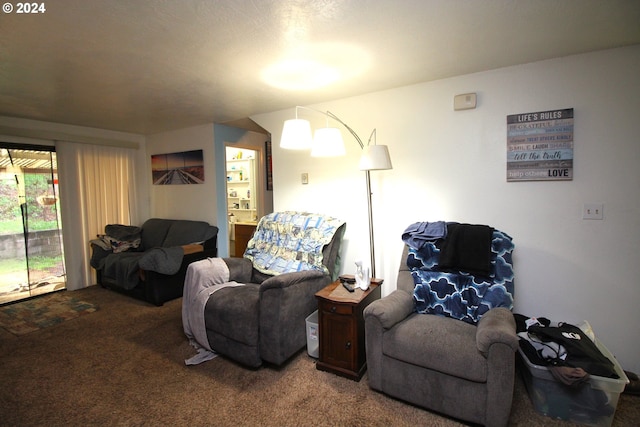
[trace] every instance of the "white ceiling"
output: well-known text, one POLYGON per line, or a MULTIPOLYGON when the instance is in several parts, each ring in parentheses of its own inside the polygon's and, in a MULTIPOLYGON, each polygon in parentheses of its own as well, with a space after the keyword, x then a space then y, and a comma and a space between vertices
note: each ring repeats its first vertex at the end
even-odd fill
MULTIPOLYGON (((46 11, 36 14, 0 13, 0 115, 145 134, 202 124, 232 122, 257 114, 433 80, 568 55, 640 43, 640 1, 631 0, 186 0, 43 0, 46 11), (337 81, 318 89, 283 89, 270 86, 261 78, 264 69, 285 59, 322 61, 344 73, 337 81)), ((290 71, 285 80, 292 83, 297 77, 290 71)))

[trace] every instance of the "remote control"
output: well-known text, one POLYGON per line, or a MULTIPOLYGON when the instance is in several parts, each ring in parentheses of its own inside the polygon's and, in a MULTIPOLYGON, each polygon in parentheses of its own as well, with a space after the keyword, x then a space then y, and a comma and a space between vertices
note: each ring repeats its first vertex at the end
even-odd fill
POLYGON ((350 284, 346 282, 342 282, 343 287, 349 291, 350 292, 354 292, 354 287, 350 284))
POLYGON ((343 274, 345 275, 339 275, 339 280, 342 282, 346 282, 350 284, 352 284, 356 283, 356 280, 354 275, 343 274))

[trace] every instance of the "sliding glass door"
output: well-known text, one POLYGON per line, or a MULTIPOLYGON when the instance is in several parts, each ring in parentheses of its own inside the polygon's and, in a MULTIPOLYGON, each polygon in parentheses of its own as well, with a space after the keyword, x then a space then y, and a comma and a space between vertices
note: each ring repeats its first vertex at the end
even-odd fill
POLYGON ((0 304, 6 303, 65 288, 65 275, 62 240, 62 231, 59 208, 60 204, 58 190, 56 153, 54 147, 0 143, 0 304))

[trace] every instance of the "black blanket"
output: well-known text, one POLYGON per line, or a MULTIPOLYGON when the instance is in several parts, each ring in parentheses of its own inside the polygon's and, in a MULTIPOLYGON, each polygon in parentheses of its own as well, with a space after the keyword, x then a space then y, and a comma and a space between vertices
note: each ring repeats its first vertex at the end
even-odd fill
POLYGON ((485 225, 473 225, 467 224, 449 223, 447 226, 447 235, 441 246, 439 265, 442 270, 453 270, 466 272, 476 275, 486 277, 490 275, 491 269, 491 245, 493 232, 493 228, 485 225))
POLYGON ((547 326, 529 326, 528 333, 536 336, 541 340, 547 342, 554 342, 563 346, 566 350, 567 354, 565 360, 555 360, 549 361, 553 364, 565 365, 581 368, 592 375, 618 379, 619 377, 615 370, 614 363, 610 360, 598 349, 596 344, 577 326, 566 323, 560 323, 557 327, 547 326))

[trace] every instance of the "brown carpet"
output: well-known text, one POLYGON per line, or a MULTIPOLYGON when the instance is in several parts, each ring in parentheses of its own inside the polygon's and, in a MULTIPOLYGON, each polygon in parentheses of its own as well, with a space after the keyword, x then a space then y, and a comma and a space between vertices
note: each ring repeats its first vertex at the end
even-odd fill
MULTIPOLYGON (((159 425, 220 426, 461 426, 459 422, 392 399, 369 389, 366 374, 359 383, 315 369, 314 361, 303 350, 282 368, 264 367, 257 370, 246 369, 221 357, 197 366, 184 366, 184 360, 194 354, 181 329, 181 300, 174 300, 161 307, 156 307, 98 287, 72 292, 77 298, 100 306, 95 313, 18 337, 0 329, 0 426, 63 426, 98 425, 121 426, 159 425)), ((568 422, 553 420, 535 412, 518 376, 510 426, 571 426, 568 422)), ((640 397, 622 394, 613 426, 640 425, 640 397)))

